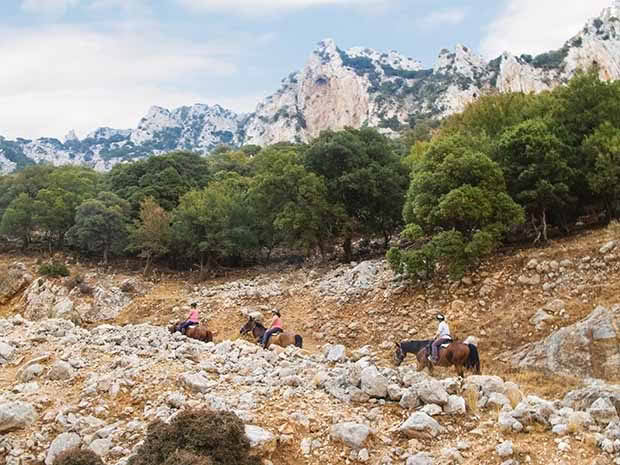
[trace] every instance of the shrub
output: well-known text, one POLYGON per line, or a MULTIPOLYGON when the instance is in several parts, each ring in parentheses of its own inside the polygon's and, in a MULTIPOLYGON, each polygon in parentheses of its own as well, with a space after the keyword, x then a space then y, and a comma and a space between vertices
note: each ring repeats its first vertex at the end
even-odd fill
POLYGON ((96 453, 89 449, 81 449, 78 447, 69 449, 59 454, 54 460, 53 465, 105 465, 101 458, 96 453))
POLYGON ((70 272, 65 264, 60 262, 53 261, 51 262, 42 264, 39 268, 39 272, 41 275, 57 277, 60 276, 64 277, 69 276, 70 272))
POLYGON ((168 425, 158 419, 149 425, 144 443, 140 446, 135 455, 130 458, 128 465, 169 465, 173 464, 222 465, 260 465, 260 458, 249 455, 250 447, 242 421, 233 412, 218 412, 206 409, 200 410, 186 410, 177 415, 168 425))

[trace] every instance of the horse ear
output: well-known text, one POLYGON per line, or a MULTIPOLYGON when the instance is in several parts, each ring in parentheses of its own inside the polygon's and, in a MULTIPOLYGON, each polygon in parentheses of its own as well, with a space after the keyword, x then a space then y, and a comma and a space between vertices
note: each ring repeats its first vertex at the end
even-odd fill
POLYGON ((400 348, 400 343, 396 342, 395 341, 395 345, 400 348))

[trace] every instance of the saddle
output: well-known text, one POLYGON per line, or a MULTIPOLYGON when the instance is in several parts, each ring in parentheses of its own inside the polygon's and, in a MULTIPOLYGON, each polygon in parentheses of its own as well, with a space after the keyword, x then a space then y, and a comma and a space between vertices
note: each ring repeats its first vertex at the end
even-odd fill
POLYGON ((188 326, 180 330, 183 335, 186 335, 186 331, 191 327, 199 325, 199 323, 197 322, 191 322, 188 326))

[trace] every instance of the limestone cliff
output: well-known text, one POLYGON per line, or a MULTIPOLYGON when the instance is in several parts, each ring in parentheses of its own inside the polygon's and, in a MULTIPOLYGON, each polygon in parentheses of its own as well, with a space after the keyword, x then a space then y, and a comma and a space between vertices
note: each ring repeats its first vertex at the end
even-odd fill
POLYGON ((393 51, 385 53, 358 47, 343 51, 330 39, 322 40, 311 54, 303 69, 284 78, 279 89, 257 105, 255 112, 249 115, 240 115, 219 106, 193 105, 170 110, 154 106, 134 129, 98 128, 80 141, 72 131, 61 141, 51 138, 7 140, 0 136, 0 173, 10 172, 31 163, 82 164, 104 171, 119 163, 173 150, 188 150, 207 153, 218 145, 269 144, 281 141, 307 142, 325 129, 370 126, 389 134, 414 125, 419 118, 439 118, 462 110, 468 103, 488 92, 539 92, 567 82, 577 70, 599 65, 601 79, 611 80, 620 79, 620 2, 616 1, 597 17, 587 21, 583 29, 567 41, 562 48, 535 56, 526 55, 516 56, 507 52, 488 62, 464 45, 457 45, 453 51, 442 49, 433 68, 423 69, 421 63, 393 51))

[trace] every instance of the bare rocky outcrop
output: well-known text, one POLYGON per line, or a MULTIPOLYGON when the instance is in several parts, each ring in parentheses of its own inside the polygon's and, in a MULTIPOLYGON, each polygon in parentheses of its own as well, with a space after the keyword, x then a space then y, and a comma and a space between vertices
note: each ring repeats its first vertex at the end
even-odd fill
POLYGON ((618 342, 619 335, 616 329, 620 327, 620 305, 615 305, 610 309, 599 306, 586 318, 572 325, 560 329, 541 341, 527 345, 509 357, 515 367, 543 370, 558 373, 587 377, 591 376, 603 378, 614 376, 620 372, 620 346, 618 342))
POLYGON ((0 305, 5 304, 16 295, 20 293, 23 289, 31 283, 33 279, 32 275, 24 264, 20 262, 16 262, 3 269, 0 269, 0 305))

